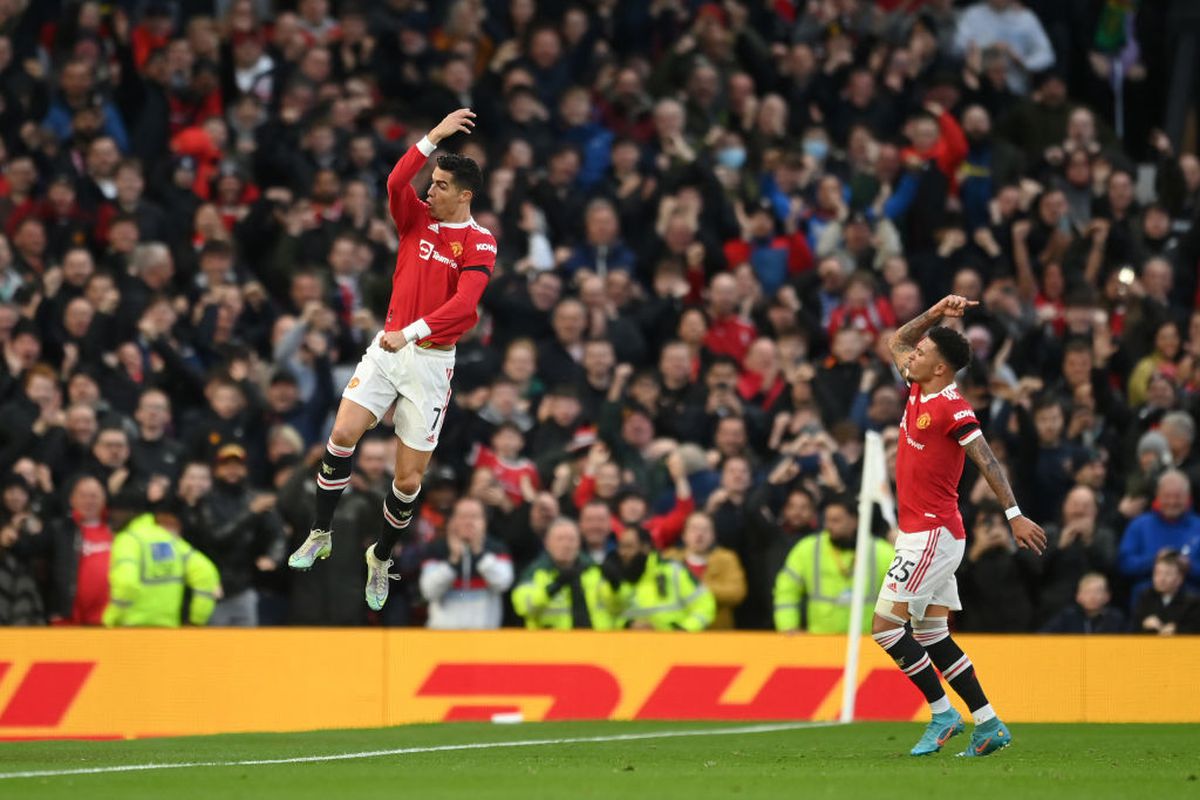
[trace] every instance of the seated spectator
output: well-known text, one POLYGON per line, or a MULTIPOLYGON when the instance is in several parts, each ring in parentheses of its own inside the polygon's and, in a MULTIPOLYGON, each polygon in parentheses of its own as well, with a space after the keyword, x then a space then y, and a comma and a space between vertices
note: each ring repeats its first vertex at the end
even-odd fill
MULTIPOLYGON (((1159 476, 1153 508, 1134 518, 1126 529, 1120 543, 1118 562, 1121 573, 1134 584, 1131 592, 1136 598, 1149 586, 1157 556, 1165 548, 1177 550, 1189 556, 1194 553, 1200 553, 1200 516, 1193 511, 1189 485, 1186 476, 1174 469, 1159 476)), ((1190 560, 1186 582, 1191 591, 1200 590, 1200 558, 1190 560)))
POLYGON ((1125 633, 1129 628, 1123 612, 1109 605, 1111 598, 1107 580, 1104 575, 1095 572, 1086 574, 1079 580, 1074 603, 1064 608, 1051 618, 1041 629, 1042 633, 1097 634, 1125 633))
POLYGON ((525 572, 512 594, 513 607, 529 629, 583 629, 610 630, 614 625, 614 586, 603 574, 599 566, 581 552, 581 542, 578 527, 571 520, 560 517, 552 522, 545 533, 545 551, 525 572))
POLYGON ((637 630, 680 631, 699 632, 711 627, 716 613, 716 601, 712 593, 681 563, 665 559, 655 548, 650 534, 642 529, 628 526, 618 534, 616 551, 607 558, 603 568, 605 578, 616 588, 617 627, 637 630))
POLYGON ((681 540, 682 548, 670 548, 663 551, 663 558, 681 562, 712 594, 717 604, 716 616, 711 628, 715 630, 733 629, 733 611, 745 598, 747 589, 745 575, 736 554, 729 549, 716 546, 714 529, 710 518, 702 512, 694 512, 687 518, 681 540))
POLYGON ((1176 550, 1165 549, 1156 556, 1151 584, 1137 598, 1134 605, 1132 629, 1136 632, 1156 634, 1162 636, 1179 634, 1200 633, 1200 598, 1187 591, 1184 583, 1189 560, 1176 550))
POLYGON ((487 535, 487 521, 483 504, 475 498, 463 498, 456 503, 447 524, 445 538, 434 542, 424 553, 420 579, 421 594, 430 605, 427 627, 434 629, 492 629, 501 626, 503 595, 513 584, 513 570, 511 558, 501 541, 487 535))

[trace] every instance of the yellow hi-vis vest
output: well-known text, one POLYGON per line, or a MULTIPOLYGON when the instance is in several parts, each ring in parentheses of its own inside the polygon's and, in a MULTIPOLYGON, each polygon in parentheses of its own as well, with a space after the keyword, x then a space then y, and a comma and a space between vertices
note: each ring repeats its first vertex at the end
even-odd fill
POLYGON ((658 553, 649 553, 642 577, 635 583, 623 582, 618 593, 618 603, 621 609, 618 626, 625 627, 636 620, 647 620, 655 630, 702 631, 713 623, 716 613, 716 601, 711 592, 693 576, 682 563, 661 558, 658 553))
MULTIPOLYGON (((520 582, 512 592, 512 603, 515 612, 525 620, 528 629, 559 629, 568 630, 573 627, 572 606, 572 590, 564 586, 552 595, 547 590, 559 576, 559 571, 548 555, 542 555, 526 569, 520 582)), ((613 606, 614 592, 610 584, 603 576, 599 567, 585 556, 580 556, 581 568, 580 580, 593 630, 612 630, 614 626, 613 606)))
POLYGON ((129 626, 178 627, 181 623, 185 586, 193 590, 189 610, 189 622, 195 625, 205 625, 214 610, 220 575, 211 561, 185 541, 159 525, 151 514, 143 514, 133 520, 113 538, 110 565, 110 600, 102 618, 107 627, 129 626))
MULTIPOLYGON (((793 547, 776 579, 774 591, 774 616, 776 629, 780 631, 800 630, 802 602, 807 607, 807 632, 822 634, 846 633, 849 628, 850 606, 853 583, 853 565, 854 551, 843 551, 833 546, 828 530, 804 537, 793 547)), ((882 583, 894 554, 893 547, 886 540, 874 538, 868 564, 868 586, 863 609, 863 632, 869 632, 879 588, 882 583)))

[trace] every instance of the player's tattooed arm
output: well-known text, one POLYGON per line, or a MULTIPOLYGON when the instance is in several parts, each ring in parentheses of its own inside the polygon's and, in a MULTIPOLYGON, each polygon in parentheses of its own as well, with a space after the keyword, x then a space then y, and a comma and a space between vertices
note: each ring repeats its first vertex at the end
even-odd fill
POLYGON ((941 316, 937 311, 938 305, 921 314, 898 329, 889 340, 889 348, 898 369, 903 373, 908 356, 924 336, 929 329, 935 326, 941 316))
POLYGON ((965 452, 977 466, 983 476, 1002 506, 1006 509, 1016 505, 1016 499, 1003 468, 997 459, 983 436, 978 436, 964 447, 965 452))
POLYGON ((943 317, 962 317, 967 307, 978 305, 978 301, 972 301, 957 295, 948 295, 928 310, 899 328, 889 340, 889 346, 894 362, 901 373, 906 375, 906 364, 909 355, 929 330, 935 326, 943 317))
MULTIPOLYGON (((980 435, 963 447, 966 453, 978 467, 997 498, 1005 509, 1013 508, 1017 505, 1015 496, 1003 469, 984 437, 980 435)), ((1045 533, 1039 525, 1021 514, 1010 519, 1010 523, 1014 537, 1020 547, 1028 549, 1039 555, 1044 551, 1047 541, 1045 533)))

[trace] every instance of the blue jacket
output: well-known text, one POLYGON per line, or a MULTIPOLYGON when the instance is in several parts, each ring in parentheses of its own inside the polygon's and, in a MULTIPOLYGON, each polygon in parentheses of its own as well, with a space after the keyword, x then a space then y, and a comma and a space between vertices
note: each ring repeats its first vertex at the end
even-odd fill
POLYGON ((1165 520, 1158 511, 1148 511, 1133 519, 1127 527, 1120 544, 1118 559, 1120 569, 1122 573, 1137 582, 1133 589, 1132 596, 1137 597, 1148 584, 1157 554, 1162 548, 1171 548, 1186 552, 1190 562, 1187 584, 1193 589, 1200 589, 1200 516, 1190 510, 1173 522, 1165 520))
MULTIPOLYGON (((102 131, 104 135, 111 136, 122 153, 129 152, 130 145, 129 136, 123 120, 115 105, 106 101, 101 106, 103 118, 102 131)), ((72 136, 73 113, 61 99, 55 101, 50 107, 46 117, 42 124, 52 130, 60 141, 65 141, 72 136)))

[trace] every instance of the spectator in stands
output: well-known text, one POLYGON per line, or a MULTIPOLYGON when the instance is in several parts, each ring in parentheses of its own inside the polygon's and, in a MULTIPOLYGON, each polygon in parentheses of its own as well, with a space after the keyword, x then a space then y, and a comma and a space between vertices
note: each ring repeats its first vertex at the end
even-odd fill
POLYGON ((445 538, 435 542, 426 550, 421 570, 420 583, 421 595, 430 603, 427 627, 438 629, 484 629, 499 628, 502 616, 503 595, 513 585, 513 571, 511 558, 502 543, 487 535, 485 508, 476 498, 463 498, 456 503, 447 523, 445 538))
MULTIPOLYGON (((849 602, 854 579, 854 564, 858 524, 858 514, 853 501, 845 496, 835 496, 827 502, 824 509, 825 530, 803 537, 791 550, 774 583, 774 621, 776 630, 789 633, 804 631, 820 634, 846 633, 850 623, 849 602)), ((892 564, 893 548, 885 539, 874 538, 872 542, 868 567, 868 591, 863 609, 863 631, 873 615, 876 595, 892 564)))
POLYGON ((747 589, 745 575, 736 554, 729 549, 716 546, 715 532, 711 519, 702 512, 693 512, 688 518, 684 526, 680 548, 670 548, 663 551, 662 558, 681 562, 712 594, 717 604, 717 613, 711 628, 715 630, 733 629, 733 611, 745 598, 747 589))
POLYGON ((1125 633, 1129 628, 1123 612, 1109 605, 1111 598, 1106 577, 1102 573, 1089 572, 1079 579, 1074 603, 1064 608, 1051 618, 1042 629, 1042 633, 1101 634, 1125 633))
MULTIPOLYGON (((519 570, 537 558, 551 520, 587 513, 586 550, 602 557, 622 486, 644 490, 625 511, 654 519, 678 499, 662 457, 678 449, 699 507, 716 492, 715 535, 743 558, 748 597, 734 612, 740 627, 768 627, 772 583, 791 546, 817 527, 815 508, 858 481, 862 430, 894 432, 903 377, 873 342, 923 310, 921 299, 953 290, 980 302, 963 322, 976 358, 958 385, 987 427, 1026 512, 1054 524, 1065 507, 1086 521, 1084 485, 1095 495, 1095 538, 1068 534, 1027 586, 1038 607, 1025 626, 1039 626, 1093 564, 1105 530, 1150 513, 1161 470, 1178 468, 1200 492, 1194 440, 1200 337, 1195 263, 1200 256, 1200 164, 1182 136, 1196 97, 1162 99, 1144 88, 1169 86, 1186 53, 1145 38, 1165 26, 1163 4, 1135 3, 1079 27, 1063 3, 850 2, 691 5, 616 13, 525 2, 483 18, 473 0, 439 13, 412 13, 413 3, 272 3, 222 0, 229 20, 217 26, 196 3, 126 3, 110 20, 88 3, 58 18, 36 3, 17 3, 0 38, 0 473, 18 468, 47 531, 63 522, 74 482, 93 472, 136 501, 178 476, 184 536, 209 543, 222 521, 206 470, 224 445, 243 446, 250 491, 283 491, 329 423, 329 401, 384 320, 397 241, 383 192, 387 172, 428 117, 468 105, 479 125, 460 149, 485 167, 475 222, 494 232, 500 247, 477 327, 460 339, 442 461, 457 476, 425 503, 416 541, 399 553, 406 584, 379 623, 420 622, 419 551, 441 534, 459 489, 486 503, 489 530, 506 543, 519 570), (464 463, 504 422, 517 425, 538 481, 516 506, 491 467, 464 463), (611 449, 595 462, 583 455, 595 436, 611 449)), ((283 619, 283 597, 319 599, 293 619, 365 621, 359 599, 314 590, 323 577, 250 570, 238 583, 259 587, 265 620, 283 619)), ((361 445, 356 505, 385 482, 392 437, 361 445)), ((992 546, 970 568, 1013 566, 992 546)), ((1137 574, 1149 580, 1156 541, 1137 574)), ((987 495, 986 482, 975 481, 971 506, 987 495)))
POLYGON ((617 627, 638 630, 678 630, 696 632, 709 628, 715 620, 716 602, 711 592, 681 563, 664 559, 655 549, 649 532, 635 527, 626 527, 617 535, 617 549, 604 563, 605 578, 616 587, 617 627))
POLYGON ((1116 563, 1116 534, 1099 520, 1095 490, 1087 486, 1077 485, 1068 492, 1062 506, 1060 523, 1047 525, 1047 549, 1044 557, 1037 608, 1038 617, 1048 619, 1071 602, 1071 592, 1076 591, 1080 580, 1088 573, 1112 574, 1116 563))
MULTIPOLYGON (((1118 562, 1122 574, 1133 583, 1133 596, 1137 597, 1150 583, 1157 555, 1165 548, 1177 550, 1190 558, 1192 553, 1200 553, 1200 516, 1193 511, 1189 485, 1186 476, 1175 470, 1168 470, 1158 478, 1154 507, 1133 519, 1125 531, 1120 543, 1118 562)), ((1191 559, 1189 563, 1187 587, 1194 592, 1200 587, 1200 559, 1191 559)))
POLYGON ((1045 70, 1055 64, 1055 53, 1038 17, 1030 10, 1011 0, 987 0, 973 4, 960 18, 955 39, 956 50, 965 55, 968 51, 990 48, 1004 55, 1007 63, 1007 78, 1009 86, 1014 92, 1025 92, 1028 76, 1045 70))
POLYGON ((100 625, 109 599, 109 570, 113 536, 105 513, 107 497, 102 483, 95 477, 86 474, 76 479, 69 487, 66 495, 68 502, 66 515, 50 521, 43 533, 18 539, 14 552, 19 558, 43 562, 48 572, 46 613, 50 624, 100 625))
POLYGON ((993 501, 985 501, 977 505, 970 533, 966 555, 958 571, 959 590, 964 608, 959 621, 963 631, 1009 632, 1028 630, 1033 617, 1032 591, 1036 577, 1037 563, 1024 551, 1018 551, 1007 530, 1002 509, 993 501))
POLYGON ((106 627, 178 627, 186 619, 190 625, 206 625, 220 594, 219 574, 214 564, 180 537, 179 519, 167 508, 157 515, 134 509, 110 508, 110 524, 118 530, 112 544, 112 566, 109 576, 111 596, 102 618, 106 627))
POLYGON ((275 570, 282 561, 285 541, 282 521, 275 510, 276 498, 271 494, 252 494, 246 484, 248 472, 246 450, 239 444, 226 444, 218 450, 213 462, 213 479, 211 491, 203 498, 209 515, 206 529, 194 531, 189 541, 216 564, 220 572, 224 595, 217 605, 210 622, 214 626, 256 627, 259 621, 258 604, 259 598, 255 584, 257 575, 275 570))
POLYGON ((1189 560, 1176 550, 1165 549, 1156 556, 1151 583, 1136 600, 1133 613, 1133 628, 1135 632, 1152 633, 1162 636, 1193 633, 1200 633, 1200 599, 1186 590, 1185 581, 1189 560))
POLYGON ((526 628, 583 629, 609 630, 614 624, 614 586, 603 575, 600 568, 581 552, 581 543, 578 528, 571 520, 560 517, 551 523, 545 535, 545 552, 525 573, 513 592, 512 600, 516 613, 524 618, 526 628))

